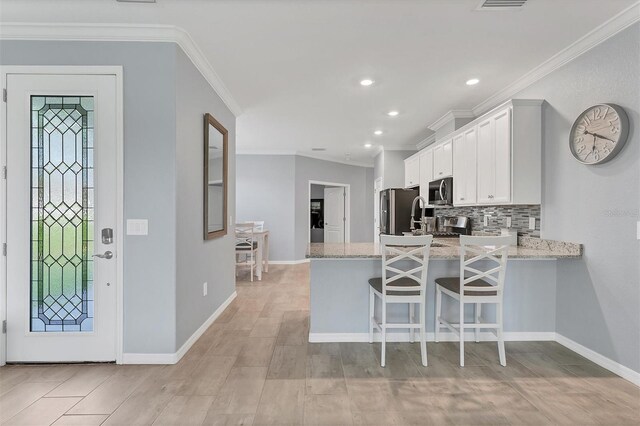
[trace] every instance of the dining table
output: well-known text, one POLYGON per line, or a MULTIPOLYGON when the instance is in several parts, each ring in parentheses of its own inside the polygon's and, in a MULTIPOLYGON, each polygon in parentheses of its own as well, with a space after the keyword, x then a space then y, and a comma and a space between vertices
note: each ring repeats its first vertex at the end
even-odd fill
POLYGON ((256 274, 259 281, 262 277, 262 272, 268 272, 269 266, 269 231, 265 229, 256 231, 255 229, 253 233, 255 239, 257 243, 257 253, 256 262, 258 266, 256 269, 256 274))

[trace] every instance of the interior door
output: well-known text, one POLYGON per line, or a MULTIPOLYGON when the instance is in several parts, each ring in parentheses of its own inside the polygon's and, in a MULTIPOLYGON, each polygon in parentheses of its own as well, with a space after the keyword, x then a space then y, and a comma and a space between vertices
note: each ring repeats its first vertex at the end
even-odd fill
POLYGON ((117 208, 117 178, 116 77, 112 75, 51 75, 7 74, 7 97, 7 264, 7 362, 24 362, 112 361, 116 359, 116 327, 117 297, 115 247, 117 208))
POLYGON ((345 243, 345 224, 346 220, 345 211, 345 188, 343 187, 324 188, 324 206, 325 212, 324 235, 324 239, 325 243, 345 243))

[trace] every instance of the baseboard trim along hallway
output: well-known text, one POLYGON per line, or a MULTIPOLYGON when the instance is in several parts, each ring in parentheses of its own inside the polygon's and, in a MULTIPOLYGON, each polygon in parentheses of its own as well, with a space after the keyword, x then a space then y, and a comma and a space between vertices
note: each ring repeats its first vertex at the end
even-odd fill
MULTIPOLYGON (((555 341, 598 365, 640 387, 640 373, 614 361, 560 334, 553 332, 505 332, 505 341, 555 341)), ((368 333, 309 333, 309 343, 355 342, 369 342, 368 333)), ((390 332, 387 336, 387 342, 409 342, 409 332, 394 333, 390 332)), ((440 342, 458 342, 457 336, 450 332, 442 332, 440 342)), ((495 336, 489 332, 481 332, 479 341, 495 341, 495 336)), ((465 341, 471 342, 475 340, 473 332, 467 332, 465 341)), ((426 337, 428 342, 435 342, 434 333, 428 332, 426 337)), ((380 342, 380 333, 374 333, 374 342, 380 342)))
POLYGON ((214 312, 189 338, 180 348, 176 353, 124 353, 123 356, 123 364, 176 364, 186 353, 191 347, 224 311, 233 301, 238 296, 235 290, 226 301, 224 301, 214 312))

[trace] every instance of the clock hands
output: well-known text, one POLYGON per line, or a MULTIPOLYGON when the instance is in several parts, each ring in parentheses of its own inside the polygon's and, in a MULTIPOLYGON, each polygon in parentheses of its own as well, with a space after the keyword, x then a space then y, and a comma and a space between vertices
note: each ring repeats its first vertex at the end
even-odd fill
POLYGON ((599 139, 607 140, 611 142, 615 143, 614 141, 610 139, 600 135, 596 133, 588 132, 590 131, 585 130, 584 133, 590 135, 594 137, 594 148, 595 146, 595 142, 596 138, 601 138, 599 139))

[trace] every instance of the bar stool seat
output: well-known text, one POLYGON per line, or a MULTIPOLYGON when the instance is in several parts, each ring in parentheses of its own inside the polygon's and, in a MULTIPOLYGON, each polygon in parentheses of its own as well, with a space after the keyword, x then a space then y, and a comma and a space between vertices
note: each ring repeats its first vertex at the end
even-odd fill
MULTIPOLYGON (((397 280, 393 284, 394 286, 403 287, 415 287, 417 291, 387 291, 387 295, 410 296, 415 296, 419 295, 420 286, 416 284, 414 280, 407 278, 402 278, 397 280)), ((372 278, 368 280, 369 284, 377 293, 382 294, 382 278, 380 277, 378 278, 372 278)))
MULTIPOLYGON (((445 289, 457 294, 460 294, 460 277, 446 277, 435 279, 435 283, 445 289)), ((497 291, 488 291, 490 292, 482 291, 475 291, 465 290, 465 295, 472 296, 497 296, 497 291)), ((475 287, 493 287, 491 284, 481 279, 477 279, 469 282, 468 285, 475 287)))

